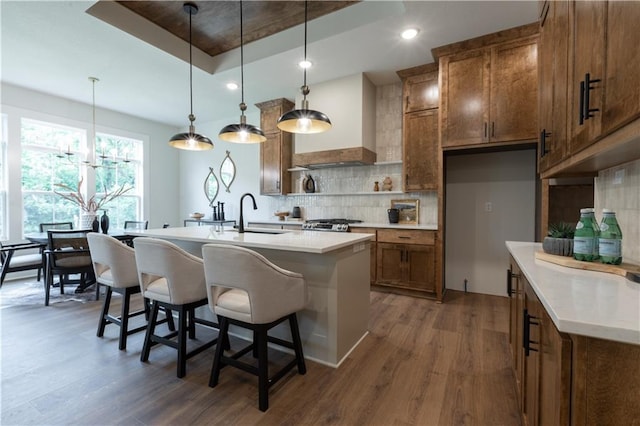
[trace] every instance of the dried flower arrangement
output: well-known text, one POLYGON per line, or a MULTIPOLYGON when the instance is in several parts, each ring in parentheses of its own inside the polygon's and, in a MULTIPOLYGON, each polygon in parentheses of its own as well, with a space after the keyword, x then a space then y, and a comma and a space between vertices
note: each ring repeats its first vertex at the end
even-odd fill
POLYGON ((61 192, 54 190, 54 193, 69 201, 70 201, 78 205, 83 211, 94 215, 103 205, 130 191, 132 187, 126 188, 124 185, 110 192, 105 190, 105 195, 99 198, 99 199, 94 195, 85 200, 81 190, 83 179, 82 177, 78 183, 77 188, 73 188, 67 185, 60 183, 54 185, 66 192, 61 192))

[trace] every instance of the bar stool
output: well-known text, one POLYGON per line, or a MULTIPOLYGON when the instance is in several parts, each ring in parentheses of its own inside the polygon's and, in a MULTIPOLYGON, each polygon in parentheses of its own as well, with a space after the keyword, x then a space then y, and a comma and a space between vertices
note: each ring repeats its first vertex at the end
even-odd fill
POLYGON ((282 269, 257 252, 241 247, 217 244, 207 244, 202 247, 205 270, 206 287, 210 308, 220 319, 220 338, 227 340, 229 323, 253 331, 253 343, 230 356, 224 355, 225 346, 217 345, 211 372, 209 387, 215 387, 218 383, 220 369, 227 364, 258 376, 259 400, 259 409, 265 412, 268 408, 268 389, 296 365, 299 374, 305 375, 306 370, 296 313, 304 308, 307 302, 306 282, 301 274, 282 269), (295 356, 291 361, 274 374, 269 377, 267 345, 269 342, 294 350, 295 356), (267 331, 288 319, 292 338, 291 342, 268 335, 267 331), (258 357, 257 367, 239 360, 244 355, 251 351, 258 357))
POLYGON ((177 377, 184 377, 186 373, 186 360, 217 343, 217 338, 203 343, 187 353, 187 334, 190 339, 196 339, 196 323, 218 328, 217 323, 195 317, 195 308, 207 304, 207 292, 205 286, 203 263, 202 259, 192 255, 170 242, 154 238, 138 237, 135 242, 135 254, 141 290, 144 296, 153 302, 141 356, 141 362, 148 362, 151 347, 159 343, 172 347, 178 351, 177 370, 177 377), (178 330, 163 336, 155 335, 159 306, 178 313, 178 330))
POLYGON ((142 326, 129 330, 128 323, 130 318, 149 312, 148 305, 145 301, 145 309, 130 313, 130 299, 133 294, 140 293, 134 250, 111 236, 94 232, 87 234, 87 238, 96 279, 98 285, 103 285, 107 288, 98 326, 97 337, 103 337, 106 325, 115 324, 120 327, 119 340, 119 350, 126 350, 127 336, 146 329, 146 324, 142 326), (114 291, 123 297, 120 317, 109 315, 111 296, 114 291))

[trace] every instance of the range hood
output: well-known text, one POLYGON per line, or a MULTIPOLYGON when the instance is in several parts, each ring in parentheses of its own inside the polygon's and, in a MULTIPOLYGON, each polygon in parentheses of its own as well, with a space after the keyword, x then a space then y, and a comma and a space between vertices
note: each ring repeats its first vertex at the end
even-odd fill
POLYGON ((376 160, 378 154, 363 147, 356 147, 354 148, 349 148, 311 152, 307 153, 294 154, 292 160, 293 165, 297 167, 302 167, 311 169, 365 165, 372 165, 376 160))
MULTIPOLYGON (((373 164, 376 160, 377 156, 375 152, 376 130, 376 88, 363 73, 361 73, 313 85, 308 97, 311 109, 321 111, 328 115, 333 125, 331 129, 324 133, 307 135, 295 134, 295 148, 292 157, 292 165, 312 169, 332 167, 340 167, 373 164)), ((301 99, 297 99, 295 104, 300 104, 301 99)))

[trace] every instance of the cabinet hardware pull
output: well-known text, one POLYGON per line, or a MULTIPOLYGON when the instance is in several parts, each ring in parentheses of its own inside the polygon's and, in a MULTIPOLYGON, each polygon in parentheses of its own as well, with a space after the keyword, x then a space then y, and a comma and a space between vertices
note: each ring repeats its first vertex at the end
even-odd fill
POLYGON ((538 352, 538 349, 533 348, 529 345, 533 344, 537 344, 540 342, 536 341, 530 340, 530 325, 539 325, 539 322, 532 320, 537 320, 538 318, 534 316, 528 314, 528 310, 524 308, 523 323, 523 347, 525 354, 525 356, 529 356, 529 351, 538 352))
POLYGON ((516 293, 513 289, 512 282, 512 278, 514 278, 516 274, 512 273, 511 269, 507 269, 507 294, 510 299, 513 296, 511 295, 516 293))
POLYGON ((594 117, 593 113, 601 110, 598 108, 590 108, 590 90, 596 89, 591 85, 595 83, 601 82, 601 79, 596 79, 590 80, 590 73, 585 73, 584 106, 584 113, 583 111, 584 120, 594 117))
POLYGON ((407 173, 405 176, 405 187, 407 187, 409 182, 409 176, 407 173))
POLYGON ((546 154, 550 152, 547 148, 546 145, 546 139, 551 135, 550 132, 546 132, 546 129, 542 129, 540 136, 541 145, 540 150, 540 156, 541 158, 545 156, 546 154))
POLYGON ((495 122, 492 121, 491 124, 491 136, 492 138, 495 137, 495 122))
POLYGON ((410 101, 409 103, 409 96, 406 96, 405 110, 406 109, 408 109, 409 105, 410 101))
POLYGON ((412 237, 408 236, 398 236, 399 239, 409 239, 412 237))
POLYGON ((488 135, 487 136, 487 131, 488 125, 487 127, 487 122, 484 122, 484 138, 487 139, 488 135))
POLYGON ((276 189, 279 190, 280 190, 280 182, 278 179, 276 182, 276 189))
POLYGON ((585 82, 581 80, 580 85, 580 90, 579 111, 579 125, 583 125, 584 123, 584 113, 585 107, 584 109, 585 99, 585 82))

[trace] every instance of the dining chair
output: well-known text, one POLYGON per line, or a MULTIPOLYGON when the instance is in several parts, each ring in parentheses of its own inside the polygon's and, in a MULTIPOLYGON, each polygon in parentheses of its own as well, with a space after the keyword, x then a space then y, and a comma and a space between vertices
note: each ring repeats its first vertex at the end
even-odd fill
MULTIPOLYGON (((49 306, 50 289, 53 285, 53 276, 57 274, 67 276, 78 273, 80 277, 78 281, 79 285, 76 291, 83 290, 94 281, 94 273, 87 239, 87 235, 91 230, 47 230, 48 241, 46 250, 44 251, 46 263, 45 286, 45 306, 49 306)), ((64 285, 74 281, 60 279, 60 293, 64 295, 64 285)), ((96 301, 99 297, 99 286, 96 285, 96 301)))
MULTIPOLYGON (((51 222, 49 223, 39 223, 39 232, 44 233, 51 229, 62 229, 69 230, 73 229, 73 222, 51 222)), ((37 279, 39 282, 40 278, 41 270, 39 269, 37 273, 37 279)), ((42 254, 47 245, 43 245, 41 251, 42 254)), ((44 267, 44 261, 43 264, 44 267)))
POLYGON ((228 341, 229 325, 251 330, 253 334, 253 342, 230 355, 225 355, 226 346, 219 343, 216 348, 209 383, 210 388, 217 386, 221 368, 228 365, 258 376, 259 410, 266 411, 269 405, 268 398, 269 388, 282 378, 296 366, 299 374, 305 375, 306 368, 296 313, 306 306, 308 299, 306 282, 302 274, 280 268, 260 254, 247 248, 223 244, 204 244, 202 250, 207 293, 210 310, 220 319, 220 341, 228 341), (291 350, 294 355, 288 363, 269 376, 268 342, 291 350), (287 341, 268 334, 269 330, 286 320, 289 324, 291 341, 287 341), (249 363, 239 359, 250 352, 257 358, 257 366, 252 358, 249 363))
POLYGON ((40 271, 43 269, 44 261, 42 252, 36 253, 28 253, 25 251, 36 249, 40 250, 44 247, 42 244, 34 243, 22 243, 6 245, 0 244, 0 288, 2 287, 7 273, 38 269, 38 282, 40 279, 40 271))
POLYGON ((137 229, 141 230, 148 229, 148 221, 125 221, 124 225, 124 229, 137 229))

